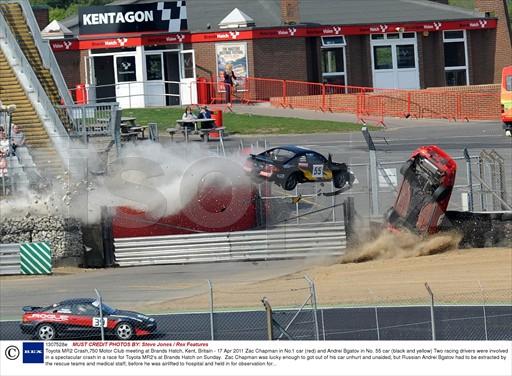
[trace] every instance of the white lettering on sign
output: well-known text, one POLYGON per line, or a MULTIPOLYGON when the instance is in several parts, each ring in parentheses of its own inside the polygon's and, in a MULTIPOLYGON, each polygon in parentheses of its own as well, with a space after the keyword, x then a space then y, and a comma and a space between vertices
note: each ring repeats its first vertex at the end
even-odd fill
POLYGON ((154 18, 153 11, 137 11, 135 12, 131 11, 124 13, 119 12, 97 13, 84 14, 82 20, 84 26, 92 25, 111 24, 128 23, 153 22, 154 18))

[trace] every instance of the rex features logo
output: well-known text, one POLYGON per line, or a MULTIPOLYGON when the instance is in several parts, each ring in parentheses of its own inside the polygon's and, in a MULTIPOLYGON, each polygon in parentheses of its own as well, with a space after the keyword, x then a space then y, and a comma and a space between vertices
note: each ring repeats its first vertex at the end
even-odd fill
POLYGON ((44 342, 23 342, 23 363, 44 363, 44 342))

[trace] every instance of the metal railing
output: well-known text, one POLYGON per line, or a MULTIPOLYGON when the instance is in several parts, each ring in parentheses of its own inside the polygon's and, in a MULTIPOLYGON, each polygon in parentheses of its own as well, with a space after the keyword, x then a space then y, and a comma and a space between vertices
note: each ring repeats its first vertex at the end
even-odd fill
POLYGON ((49 98, 39 81, 30 63, 22 51, 10 29, 2 13, 0 11, 0 47, 3 51, 17 75, 21 84, 27 92, 27 95, 34 104, 39 104, 39 106, 34 105, 35 110, 39 115, 47 132, 54 144, 57 151, 63 160, 67 160, 67 148, 69 137, 67 132, 63 125, 61 120, 49 98))
POLYGON ((306 257, 339 256, 343 255, 346 244, 346 237, 343 223, 328 223, 308 226, 284 226, 272 229, 237 232, 203 233, 195 234, 151 237, 123 238, 114 238, 115 254, 116 262, 121 266, 197 263, 227 261, 247 261, 285 259, 306 257))
POLYGON ((7 275, 20 274, 20 244, 0 244, 0 275, 7 275))
MULTIPOLYGON (((243 79, 243 84, 234 88, 232 94, 232 102, 245 104, 268 103, 277 107, 299 108, 324 111, 351 113, 355 114, 360 122, 373 122, 384 125, 384 117, 425 118, 433 118, 455 120, 498 120, 500 116, 500 108, 499 85, 491 85, 413 90, 397 89, 383 89, 343 85, 337 85, 300 81, 248 77, 243 79)), ((114 96, 101 98, 102 100, 123 101, 121 107, 128 108, 159 106, 165 106, 168 98, 174 98, 171 105, 186 104, 227 104, 223 82, 198 80, 187 84, 173 81, 136 81, 105 85, 88 85, 88 93, 95 93, 96 88, 105 88, 112 87, 117 91, 114 96), (163 87, 167 84, 176 85, 177 93, 166 93, 163 87), (162 86, 158 92, 152 91, 147 87, 158 85, 162 86), (191 94, 187 97, 180 94, 185 90, 191 94), (194 92, 197 86, 197 100, 194 92)), ((95 101, 94 94, 90 98, 91 103, 95 101)))
POLYGON ((48 41, 43 39, 40 32, 40 29, 30 4, 29 0, 7 0, 8 3, 18 3, 21 7, 25 16, 26 21, 45 67, 49 69, 58 89, 60 96, 66 105, 72 105, 73 101, 71 96, 67 89, 67 87, 58 63, 48 41))

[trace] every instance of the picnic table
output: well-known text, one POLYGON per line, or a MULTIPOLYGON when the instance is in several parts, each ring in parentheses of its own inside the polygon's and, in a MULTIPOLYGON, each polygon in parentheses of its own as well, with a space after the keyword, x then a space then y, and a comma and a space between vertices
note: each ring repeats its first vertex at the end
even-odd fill
POLYGON ((136 138, 145 139, 145 130, 149 127, 147 126, 136 125, 136 117, 121 117, 121 125, 120 123, 121 131, 121 136, 125 135, 125 137, 131 140, 134 133, 138 136, 136 138))
POLYGON ((204 135, 206 130, 215 131, 216 127, 205 129, 200 128, 202 123, 209 123, 213 125, 215 120, 210 118, 211 119, 192 119, 186 120, 180 119, 176 120, 177 130, 181 130, 184 133, 186 142, 188 142, 189 133, 198 134, 204 135), (189 123, 193 124, 193 129, 183 125, 189 123))

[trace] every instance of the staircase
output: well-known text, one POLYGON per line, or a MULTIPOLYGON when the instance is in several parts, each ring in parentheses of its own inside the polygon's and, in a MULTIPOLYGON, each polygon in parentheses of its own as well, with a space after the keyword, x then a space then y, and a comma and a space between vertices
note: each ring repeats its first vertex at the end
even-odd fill
POLYGON ((26 138, 26 143, 29 148, 35 163, 41 174, 50 176, 60 174, 64 171, 59 157, 44 127, 42 122, 14 72, 0 48, 0 97, 5 105, 15 104, 17 108, 12 117, 14 123, 21 126, 26 138))
MULTIPOLYGON (((53 105, 56 106, 62 104, 58 89, 49 69, 45 68, 37 47, 20 5, 16 3, 2 3, 0 6, 0 11, 2 11, 5 18, 20 47, 31 65, 40 83, 44 89, 53 105)), ((69 129, 70 121, 65 112, 61 111, 56 111, 64 126, 69 129)))

